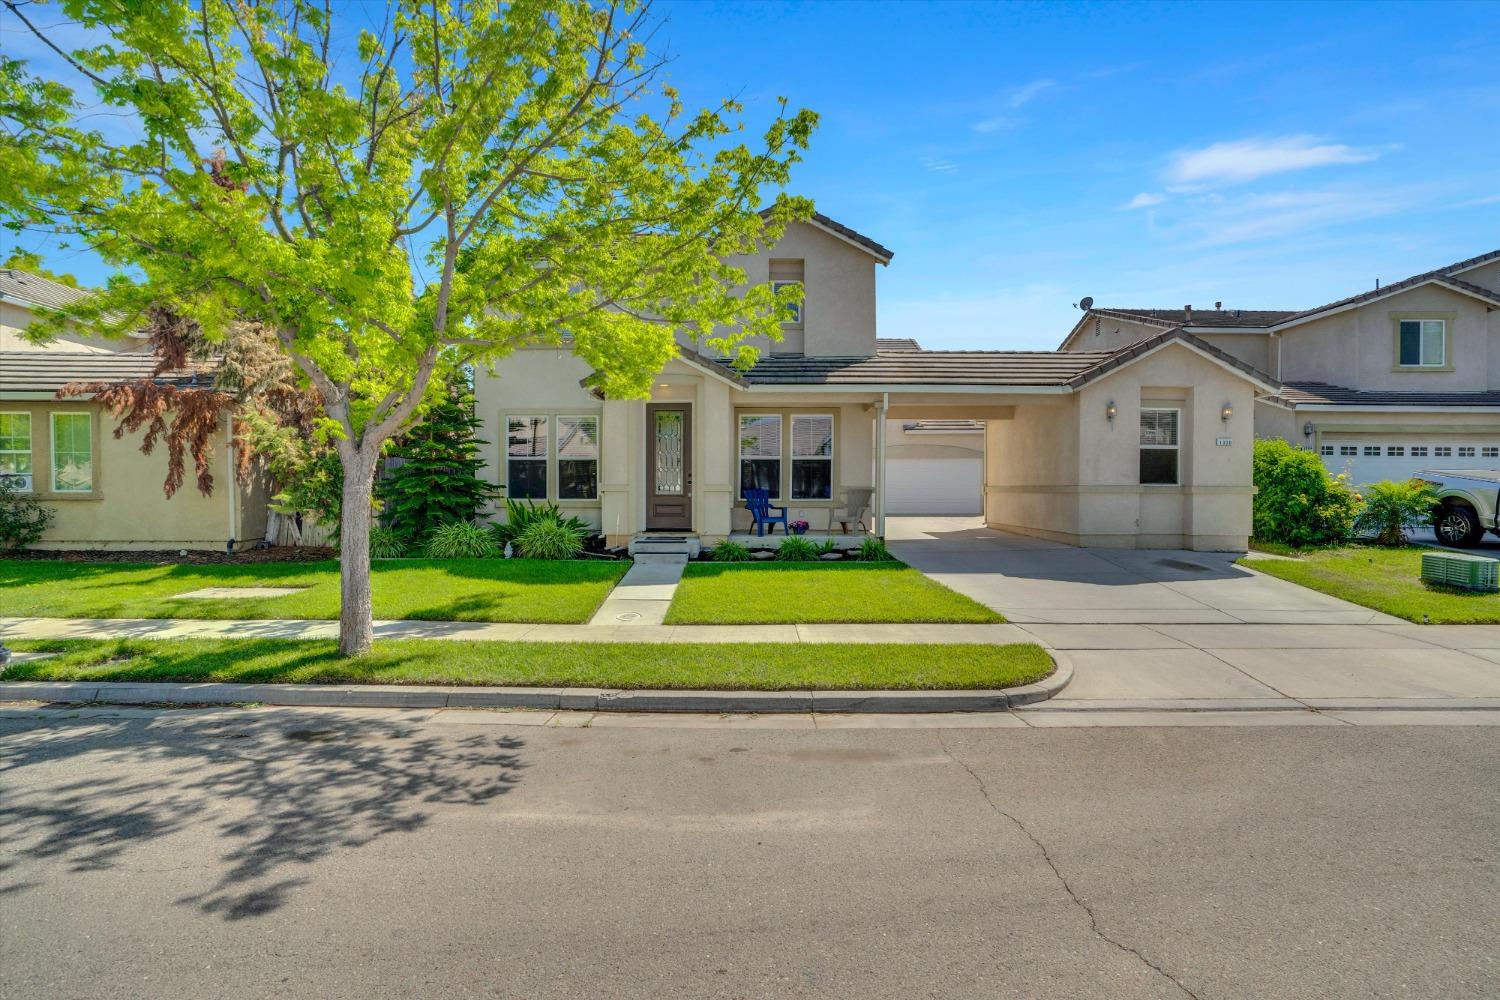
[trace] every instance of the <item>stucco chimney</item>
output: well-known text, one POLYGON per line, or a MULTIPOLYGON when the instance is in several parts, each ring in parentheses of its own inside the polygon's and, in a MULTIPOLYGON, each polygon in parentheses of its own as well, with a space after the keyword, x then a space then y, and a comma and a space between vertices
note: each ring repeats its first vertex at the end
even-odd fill
POLYGON ((1185 318, 1185 322, 1191 322, 1192 318, 1192 307, 1190 303, 1184 307, 1185 318))
POLYGON ((1222 311, 1222 301, 1216 301, 1214 307, 1216 311, 1222 311))

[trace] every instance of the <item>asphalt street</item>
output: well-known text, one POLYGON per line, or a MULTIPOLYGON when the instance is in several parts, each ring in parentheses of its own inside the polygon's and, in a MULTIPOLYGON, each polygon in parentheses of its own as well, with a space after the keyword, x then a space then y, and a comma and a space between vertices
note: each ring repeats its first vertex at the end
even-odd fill
POLYGON ((365 711, 84 709, 0 713, 0 996, 23 997, 1186 997, 1479 997, 1500 994, 1500 728, 1469 725, 795 730, 662 726, 573 728, 518 725, 503 713, 411 713, 365 711))

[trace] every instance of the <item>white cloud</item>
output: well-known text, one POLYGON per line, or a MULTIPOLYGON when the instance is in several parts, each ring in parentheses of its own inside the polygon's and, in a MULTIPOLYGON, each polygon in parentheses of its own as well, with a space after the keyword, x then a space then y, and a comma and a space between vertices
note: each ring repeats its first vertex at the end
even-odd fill
POLYGON ((1410 191, 1336 190, 1315 190, 1248 196, 1232 200, 1188 223, 1188 228, 1197 232, 1196 247, 1213 247, 1283 238, 1299 232, 1325 230, 1332 226, 1393 214, 1411 208, 1421 197, 1410 191))
POLYGON ((987 133, 1015 128, 1021 124, 1021 119, 1013 117, 999 116, 977 121, 972 127, 975 132, 987 133))
POLYGON ((1187 187, 1244 183, 1273 174, 1339 164, 1357 164, 1375 159, 1378 153, 1341 144, 1321 142, 1316 136, 1297 135, 1275 138, 1255 138, 1217 143, 1200 149, 1179 151, 1163 175, 1169 183, 1187 187))
POLYGON ((958 166, 954 163, 946 159, 927 157, 922 158, 922 166, 928 171, 944 173, 953 172, 958 170, 958 166))
POLYGON ((1157 193, 1140 192, 1131 201, 1122 206, 1120 210, 1132 210, 1151 207, 1164 203, 1167 199, 1165 195, 1157 193))
POLYGON ((1040 94, 1056 85, 1056 81, 1049 78, 1042 78, 1027 83, 1011 90, 1008 95, 1007 102, 1011 108, 1017 109, 1023 106, 1040 94))

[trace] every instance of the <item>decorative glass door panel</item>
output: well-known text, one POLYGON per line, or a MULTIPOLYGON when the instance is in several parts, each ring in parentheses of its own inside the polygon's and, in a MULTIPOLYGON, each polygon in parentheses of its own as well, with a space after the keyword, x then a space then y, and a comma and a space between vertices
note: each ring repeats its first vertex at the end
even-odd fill
POLYGON ((660 495, 681 495, 684 491, 684 457, 683 412, 675 410, 658 410, 655 415, 655 472, 656 492, 660 495))

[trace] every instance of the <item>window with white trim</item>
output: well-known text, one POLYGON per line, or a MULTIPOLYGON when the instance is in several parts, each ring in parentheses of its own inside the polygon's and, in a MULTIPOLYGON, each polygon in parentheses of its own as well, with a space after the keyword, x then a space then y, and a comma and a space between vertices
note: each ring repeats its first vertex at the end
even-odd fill
POLYGON ((795 500, 827 500, 832 499, 834 418, 831 414, 792 415, 791 422, 791 497, 795 500))
POLYGON ((1386 450, 1387 457, 1404 457, 1405 453, 1405 446, 1388 446, 1386 450))
POLYGON ((1433 457, 1452 457, 1452 450, 1451 446, 1433 446, 1433 457))
POLYGON ((561 416, 557 416, 558 499, 563 500, 593 500, 598 498, 599 433, 599 417, 593 415, 561 416))
POLYGON ((1428 446, 1412 446, 1410 451, 1411 457, 1428 457, 1428 446))
POLYGON ((513 499, 547 499, 548 417, 543 415, 512 415, 507 417, 507 496, 513 499))
POLYGON ((1140 455, 1139 460, 1140 480, 1141 484, 1179 484, 1179 429, 1180 413, 1179 409, 1153 408, 1142 408, 1140 412, 1140 455))
POLYGON ((1377 445, 1373 446, 1366 445, 1363 449, 1363 455, 1367 457, 1377 457, 1381 455, 1382 451, 1381 447, 1377 445))
POLYGON ((53 412, 51 416, 52 446, 52 491, 60 493, 84 493, 93 491, 92 414, 85 412, 53 412))
POLYGON ((1481 450, 1481 456, 1485 458, 1495 458, 1500 457, 1500 446, 1484 446, 1481 450))
POLYGON ((1320 446, 1320 454, 1326 457, 1335 455, 1335 449, 1333 445, 1324 445, 1320 446))
POLYGON ((1465 458, 1463 457, 1470 458, 1475 457, 1476 453, 1476 449, 1472 446, 1458 446, 1458 457, 1465 458))
POLYGON ((1341 445, 1338 450, 1339 456, 1355 456, 1358 454, 1358 450, 1357 446, 1349 445, 1341 445))
POLYGON ((804 299, 788 306, 788 312, 781 322, 784 327, 801 328, 804 318, 805 289, 804 285, 805 263, 800 259, 771 259, 768 265, 770 283, 774 292, 779 292, 784 287, 797 287, 803 289, 804 299))
POLYGON ((741 414, 738 423, 738 452, 740 463, 740 481, 739 496, 743 498, 745 489, 755 488, 768 490, 771 499, 779 499, 781 494, 782 418, 780 414, 741 414))
POLYGON ((1398 347, 1398 366, 1403 367, 1442 367, 1446 365, 1446 321, 1441 319, 1399 320, 1398 347))
POLYGON ((33 473, 31 417, 30 412, 0 412, 0 481, 6 482, 19 492, 29 492, 34 488, 31 477, 33 473))

